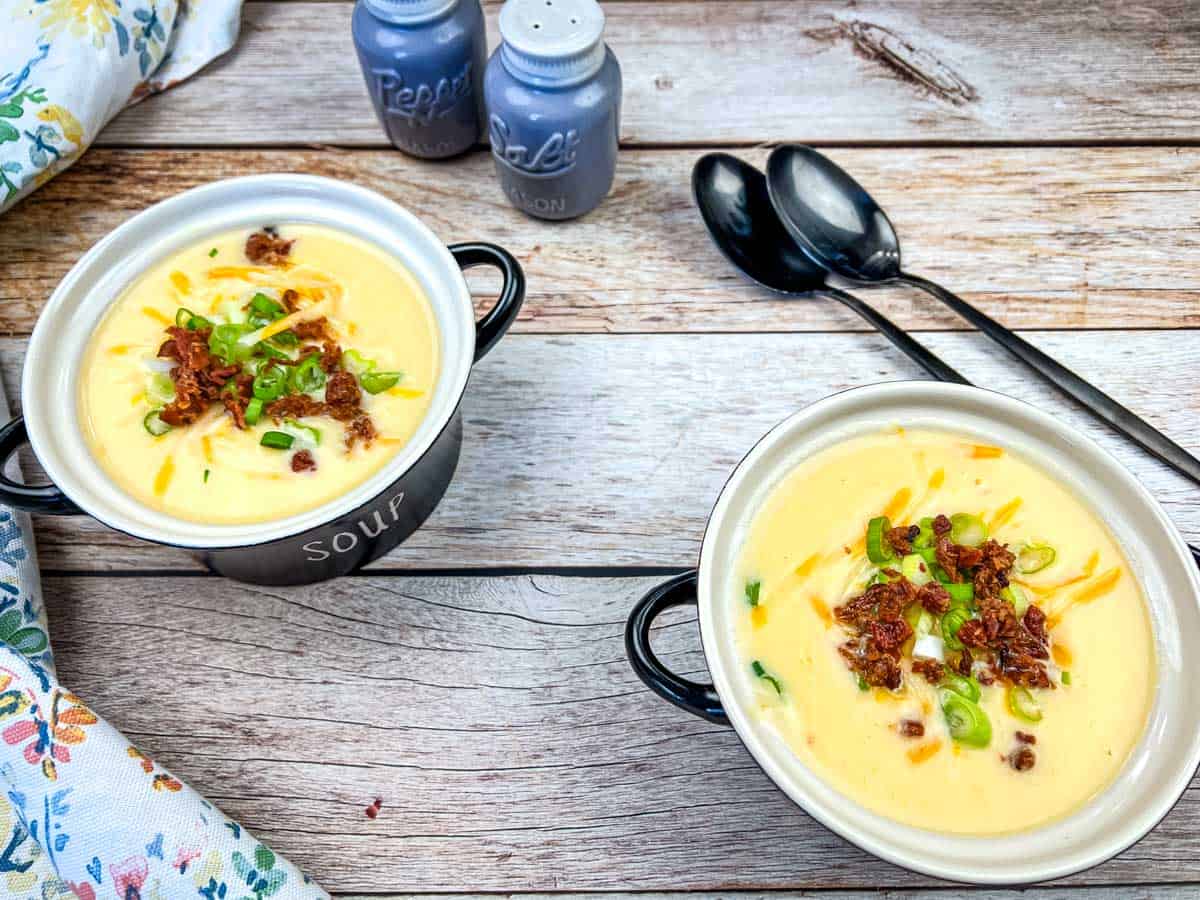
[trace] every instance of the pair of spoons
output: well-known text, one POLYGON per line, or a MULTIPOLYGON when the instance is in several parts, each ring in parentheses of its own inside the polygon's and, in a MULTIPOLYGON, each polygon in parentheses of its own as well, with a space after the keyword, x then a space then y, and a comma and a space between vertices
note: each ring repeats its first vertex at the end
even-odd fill
MULTIPOLYGON (((969 385, 962 375, 860 298, 825 283, 830 273, 864 284, 904 282, 931 294, 1097 416, 1200 485, 1200 460, 1110 397, 1037 348, 941 286, 902 270, 898 237, 886 215, 870 195, 846 172, 814 149, 797 145, 778 147, 768 158, 767 174, 726 153, 703 155, 693 169, 693 192, 705 224, 721 252, 747 276, 775 292, 799 296, 822 295, 838 301, 870 323, 904 353, 937 380, 969 385)), ((1200 548, 1189 548, 1200 564, 1200 548)))

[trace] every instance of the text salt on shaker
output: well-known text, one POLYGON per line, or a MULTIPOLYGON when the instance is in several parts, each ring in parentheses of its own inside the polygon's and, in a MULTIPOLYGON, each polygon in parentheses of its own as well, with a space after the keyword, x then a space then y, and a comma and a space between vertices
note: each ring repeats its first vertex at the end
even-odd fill
POLYGON ((604 15, 595 0, 508 0, 498 16, 502 43, 488 62, 484 87, 491 145, 497 174, 505 194, 516 207, 533 216, 548 219, 568 219, 591 211, 606 195, 612 186, 618 147, 622 72, 614 55, 603 42, 604 15))

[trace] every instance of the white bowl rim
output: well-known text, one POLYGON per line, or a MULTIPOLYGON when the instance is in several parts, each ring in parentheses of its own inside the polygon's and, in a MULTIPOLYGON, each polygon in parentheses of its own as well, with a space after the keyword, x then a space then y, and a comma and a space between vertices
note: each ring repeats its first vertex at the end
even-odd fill
MULTIPOLYGON (((1136 817, 1119 818, 1117 809, 1107 811, 1108 827, 1093 841, 1048 864, 1031 864, 1026 856, 969 866, 945 861, 944 844, 993 848, 1012 839, 1029 842, 1087 815, 1103 820, 1106 812, 1098 808, 1129 773, 1129 762, 1114 782, 1069 816, 1025 831, 999 835, 946 835, 905 825, 870 812, 823 782, 793 757, 792 765, 807 772, 808 780, 823 783, 820 797, 778 765, 779 754, 768 749, 767 726, 754 722, 737 699, 739 676, 732 675, 731 635, 718 622, 718 608, 728 595, 718 583, 716 569, 737 552, 726 544, 727 519, 736 517, 732 507, 756 487, 760 495, 770 492, 771 484, 756 484, 751 470, 814 421, 855 403, 881 405, 911 397, 922 402, 974 402, 1028 421, 1068 441, 1136 497, 1157 524, 1163 544, 1156 556, 1188 584, 1187 596, 1159 601, 1195 615, 1200 608, 1200 574, 1181 534, 1142 483, 1094 441, 1032 405, 983 388, 941 382, 903 381, 856 387, 832 394, 792 414, 768 431, 734 469, 719 496, 705 530, 697 574, 697 599, 702 646, 712 680, 732 727, 763 772, 806 813, 850 843, 886 861, 925 875, 956 882, 989 885, 1024 885, 1064 877, 1097 866, 1132 846, 1162 821, 1176 805, 1200 767, 1200 733, 1193 710, 1189 725, 1178 729, 1187 739, 1183 762, 1166 775, 1168 785, 1159 789, 1153 806, 1136 817), (869 833, 857 823, 872 819, 888 834, 869 833), (891 836, 899 834, 919 838, 905 849, 891 836), (859 822, 849 821, 851 811, 859 822)), ((1151 756, 1153 712, 1151 721, 1130 758, 1151 756)), ((1154 622, 1161 680, 1164 663, 1158 622, 1154 622)), ((937 427, 952 433, 971 430, 945 424, 937 427)), ((845 440, 845 435, 824 440, 825 447, 845 440)), ((1160 684, 1155 703, 1156 712, 1162 701, 1160 684)), ((754 512, 740 514, 742 525, 754 512)))
MULTIPOLYGON (((87 251, 56 286, 39 317, 29 342, 22 374, 22 411, 32 448, 50 481, 91 517, 114 529, 153 542, 201 550, 254 546, 299 535, 351 513, 387 489, 422 458, 457 413, 474 361, 475 327, 473 303, 464 276, 448 247, 416 216, 396 202, 366 187, 332 178, 298 173, 267 173, 216 180, 165 198, 121 223, 87 251), (203 236, 263 222, 318 224, 353 233, 402 262, 422 285, 434 309, 439 331, 441 367, 430 407, 412 439, 370 477, 343 494, 319 506, 285 518, 258 523, 211 525, 185 520, 149 509, 116 486, 87 449, 81 431, 45 414, 46 396, 69 393, 68 411, 76 408, 74 371, 81 363, 82 350, 55 367, 55 328, 66 316, 80 314, 95 323, 137 276, 172 252, 202 240, 203 236), (118 281, 95 271, 124 242, 149 231, 148 243, 120 256, 130 273, 118 281), (79 438, 71 453, 54 446, 70 433, 79 438), (58 386, 47 389, 41 373, 62 371, 58 386), (93 288, 108 296, 103 301, 90 299, 93 288), (80 307, 97 306, 98 314, 81 314, 80 307), (85 484, 86 477, 104 483, 93 487, 85 484), (384 228, 382 235, 366 226, 370 223, 384 228), (180 237, 192 228, 193 237, 180 237)), ((77 343, 86 348, 91 332, 77 343)))

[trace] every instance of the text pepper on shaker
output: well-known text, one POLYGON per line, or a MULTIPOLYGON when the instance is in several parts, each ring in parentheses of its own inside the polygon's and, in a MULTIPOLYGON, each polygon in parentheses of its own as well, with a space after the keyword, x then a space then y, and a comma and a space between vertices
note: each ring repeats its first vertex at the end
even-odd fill
POLYGON ((600 203, 612 186, 618 148, 622 73, 616 58, 603 41, 604 15, 595 0, 507 0, 499 15, 501 43, 488 62, 484 83, 491 146, 497 173, 505 194, 516 207, 533 216, 548 219, 568 219, 586 213, 600 203))

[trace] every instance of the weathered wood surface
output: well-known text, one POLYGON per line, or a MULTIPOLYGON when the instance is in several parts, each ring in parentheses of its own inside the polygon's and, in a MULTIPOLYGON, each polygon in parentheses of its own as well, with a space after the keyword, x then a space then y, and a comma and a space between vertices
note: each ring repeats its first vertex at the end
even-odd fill
MULTIPOLYGON (((752 143, 769 140, 820 142, 1049 141, 1119 138, 1129 141, 1196 140, 1200 116, 1195 100, 1195 73, 1200 65, 1200 8, 1186 0, 1128 3, 922 2, 748 0, 744 2, 605 2, 608 41, 622 63, 624 78, 623 137, 628 143, 752 143)), ((108 145, 308 144, 379 145, 386 142, 372 112, 350 42, 350 2, 306 4, 248 2, 239 47, 200 77, 123 113, 99 138, 108 145)), ((495 24, 499 3, 488 4, 489 48, 498 45, 495 24)))
MULTIPOLYGON (((550 333, 593 332, 862 330, 863 322, 831 301, 782 300, 737 273, 712 245, 690 197, 690 169, 703 150, 629 151, 622 155, 615 191, 598 210, 577 222, 558 225, 525 218, 504 200, 484 152, 451 164, 420 163, 391 151, 96 151, 0 220, 0 332, 27 333, 57 282, 86 249, 127 217, 164 197, 213 179, 256 172, 302 171, 346 179, 380 191, 416 212, 445 240, 490 239, 511 248, 526 268, 530 294, 517 330, 550 333)), ((904 242, 906 265, 938 280, 1014 328, 1171 328, 1200 326, 1200 270, 1191 263, 1200 251, 1195 207, 1200 196, 1200 148, 1010 149, 831 150, 831 155, 858 175, 887 207, 904 242)), ((915 290, 863 291, 906 328, 964 328, 964 323, 915 290)), ((765 151, 743 153, 761 164, 765 151)))
MULTIPOLYGON (((454 483, 427 525, 377 566, 406 569, 526 566, 686 566, 695 559, 708 513, 732 468, 766 430, 796 409, 840 389, 882 381, 920 377, 919 370, 877 336, 860 334, 738 335, 509 336, 475 370, 464 405, 465 449, 454 483)), ((1141 413, 1185 446, 1200 449, 1200 342, 1195 331, 1034 333, 1031 339, 1141 413)), ((1047 408, 1109 447, 1153 491, 1188 538, 1200 542, 1200 491, 1054 393, 979 334, 953 332, 922 335, 929 345, 978 383, 1047 408)), ((37 521, 42 565, 51 569, 156 569, 194 566, 185 553, 123 537, 86 518, 45 518, 37 521)), ((0 341, 4 375, 14 401, 21 341, 0 341)))
MULTIPOLYGON (((694 719, 647 692, 625 662, 621 635, 627 610, 658 578, 567 578, 540 575, 503 578, 352 577, 305 589, 257 589, 210 578, 48 578, 45 588, 61 678, 132 739, 328 887, 340 892, 433 891, 705 890, 788 888, 916 887, 930 881, 873 859, 813 823, 768 781, 730 731, 694 719), (375 797, 383 801, 378 819, 363 814, 375 797)), ((1071 879, 1074 884, 1200 881, 1200 795, 1195 786, 1149 837, 1113 861, 1071 879)), ((669 665, 700 678, 704 670, 693 616, 681 611, 661 626, 655 644, 669 665)))

